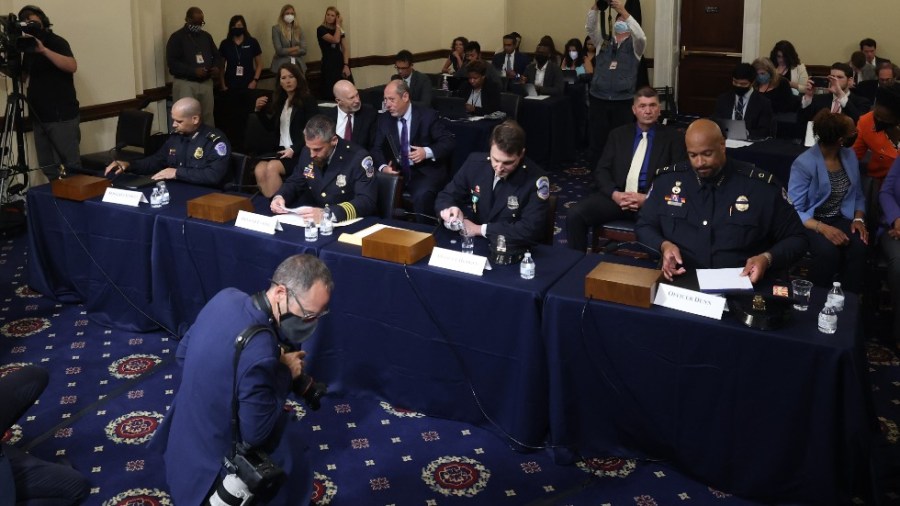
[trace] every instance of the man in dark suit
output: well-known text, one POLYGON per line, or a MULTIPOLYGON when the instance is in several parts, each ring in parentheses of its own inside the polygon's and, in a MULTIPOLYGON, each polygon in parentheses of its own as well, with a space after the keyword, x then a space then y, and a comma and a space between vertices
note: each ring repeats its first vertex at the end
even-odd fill
POLYGON ((635 221, 658 168, 674 164, 687 158, 683 135, 676 130, 656 124, 660 113, 660 105, 657 92, 653 88, 643 87, 635 93, 632 109, 637 119, 636 123, 621 126, 612 130, 594 174, 598 191, 568 209, 566 218, 567 240, 569 248, 584 252, 587 248, 587 235, 590 227, 599 226, 614 220, 624 220, 635 221))
POLYGON ((815 84, 811 80, 801 101, 801 108, 798 112, 797 121, 803 124, 811 120, 819 111, 826 109, 846 115, 856 123, 861 115, 869 111, 871 107, 870 101, 864 97, 858 94, 851 93, 850 88, 852 69, 847 63, 837 62, 832 65, 828 78, 829 82, 828 93, 815 95, 815 84))
MULTIPOLYGON (((476 41, 469 41, 465 46, 464 52, 465 64, 454 73, 454 77, 464 81, 467 77, 468 73, 467 67, 472 61, 481 60, 481 49, 480 44, 476 41)), ((486 78, 494 83, 503 90, 503 84, 501 72, 492 65, 486 63, 487 67, 486 78)))
POLYGON ((336 134, 346 141, 351 141, 367 150, 371 150, 374 140, 377 114, 372 106, 362 103, 357 88, 349 80, 340 80, 333 86, 333 92, 337 106, 332 108, 324 108, 326 116, 330 118, 336 125, 336 134))
POLYGON ((744 120, 749 137, 753 139, 760 139, 773 136, 775 132, 776 122, 770 100, 753 90, 752 85, 756 78, 756 71, 750 63, 739 63, 732 72, 732 90, 718 96, 713 117, 719 119, 744 120))
POLYGON ((875 40, 871 38, 866 38, 860 41, 859 46, 860 51, 865 55, 865 63, 862 69, 862 75, 874 77, 876 71, 882 63, 889 63, 890 59, 881 58, 876 55, 877 44, 875 40))
POLYGON ((421 72, 414 70, 413 57, 412 53, 407 50, 402 50, 395 56, 395 68, 397 72, 391 79, 401 79, 406 82, 410 90, 410 96, 413 103, 426 107, 431 107, 432 99, 432 86, 430 78, 421 72))
POLYGON ((559 64, 550 53, 550 48, 545 45, 537 45, 535 52, 534 60, 527 65, 520 83, 530 83, 534 84, 538 94, 555 96, 564 94, 565 84, 559 64))
POLYGON ((371 153, 379 170, 392 174, 402 174, 404 184, 411 194, 414 212, 423 215, 431 215, 434 209, 435 197, 446 182, 448 161, 455 147, 455 141, 434 110, 411 104, 409 89, 404 80, 394 80, 387 85, 383 94, 388 114, 381 114, 376 123, 375 141, 371 153))
POLYGON ((525 71, 525 69, 529 62, 529 57, 516 50, 517 46, 516 36, 513 34, 508 34, 503 37, 503 52, 494 55, 492 61, 493 67, 498 70, 510 80, 518 79, 525 71))

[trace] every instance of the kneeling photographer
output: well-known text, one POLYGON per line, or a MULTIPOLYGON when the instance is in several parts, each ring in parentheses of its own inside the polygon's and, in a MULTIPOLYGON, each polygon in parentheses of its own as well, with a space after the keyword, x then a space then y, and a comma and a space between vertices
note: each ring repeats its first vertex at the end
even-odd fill
POLYGON ((297 445, 282 438, 288 414, 284 409, 286 398, 292 391, 314 410, 326 388, 302 372, 304 353, 299 347, 314 331, 318 318, 326 314, 333 283, 330 271, 319 259, 308 255, 295 255, 284 260, 275 271, 268 290, 250 295, 233 288, 223 289, 208 302, 179 344, 176 357, 183 368, 179 390, 152 444, 163 448, 167 480, 174 504, 245 504, 247 494, 253 494, 252 504, 308 504, 312 486, 312 470, 297 445))

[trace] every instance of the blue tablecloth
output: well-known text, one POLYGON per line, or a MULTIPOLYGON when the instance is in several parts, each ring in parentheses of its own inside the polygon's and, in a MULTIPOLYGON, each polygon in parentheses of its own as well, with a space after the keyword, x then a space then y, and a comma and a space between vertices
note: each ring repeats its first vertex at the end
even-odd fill
MULTIPOLYGON (((335 242, 321 249, 320 258, 332 269, 336 288, 330 304, 331 314, 321 320, 317 334, 307 345, 309 369, 317 379, 327 381, 330 389, 346 393, 364 392, 387 399, 396 406, 436 416, 469 422, 510 437, 512 445, 541 445, 547 432, 547 368, 540 330, 542 298, 551 285, 584 255, 566 249, 538 246, 533 250, 538 272, 535 280, 520 279, 518 265, 498 266, 479 277, 427 266, 427 258, 410 267, 362 257, 360 248, 335 242)), ((441 227, 437 234, 439 246, 458 249, 460 244, 449 244, 452 235, 441 227)), ((477 238, 475 252, 486 252, 485 239, 477 238)))
POLYGON ((549 369, 550 434, 552 444, 567 448, 556 453, 561 461, 609 455, 671 460, 682 470, 721 490, 765 500, 819 504, 848 503, 854 479, 867 469, 871 431, 865 364, 856 335, 857 298, 849 294, 835 335, 818 333, 815 319, 824 302, 824 291, 814 291, 809 312, 792 312, 793 320, 780 330, 768 332, 752 330, 726 315, 720 322, 656 306, 646 309, 584 299, 584 277, 600 260, 591 255, 575 266, 550 290, 545 301, 543 323, 549 369))

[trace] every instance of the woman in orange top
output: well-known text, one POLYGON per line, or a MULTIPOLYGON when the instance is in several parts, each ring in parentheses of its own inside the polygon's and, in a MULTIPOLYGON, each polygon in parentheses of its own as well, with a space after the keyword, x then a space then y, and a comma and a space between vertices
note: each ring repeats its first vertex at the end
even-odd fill
POLYGON ((899 156, 897 147, 900 140, 900 127, 896 126, 899 119, 889 107, 879 104, 873 110, 861 116, 857 124, 858 136, 853 146, 856 156, 861 161, 869 150, 872 154, 867 166, 867 172, 868 176, 881 182, 887 174, 894 161, 899 156))

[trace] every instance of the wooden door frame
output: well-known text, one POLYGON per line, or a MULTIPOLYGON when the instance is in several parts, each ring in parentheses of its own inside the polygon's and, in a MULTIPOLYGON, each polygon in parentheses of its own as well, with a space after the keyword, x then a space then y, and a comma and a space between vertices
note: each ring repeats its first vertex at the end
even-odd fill
MULTIPOLYGON (((660 87, 667 86, 676 87, 679 60, 680 34, 680 1, 661 1, 655 3, 654 52, 653 87, 660 87)), ((742 61, 750 63, 760 50, 760 28, 762 0, 744 0, 742 51, 742 61)), ((679 90, 675 87, 676 96, 679 90)))

